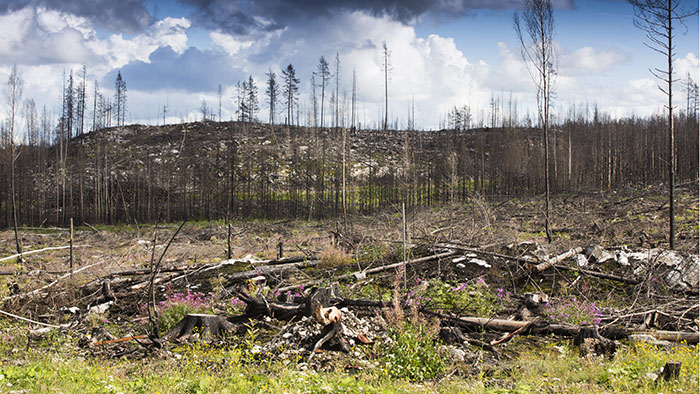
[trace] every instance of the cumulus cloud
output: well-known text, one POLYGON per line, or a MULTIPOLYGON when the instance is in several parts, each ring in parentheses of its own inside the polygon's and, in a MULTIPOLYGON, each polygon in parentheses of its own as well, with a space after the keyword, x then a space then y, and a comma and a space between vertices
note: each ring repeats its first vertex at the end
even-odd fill
MULTIPOLYGON (((219 84, 229 85, 242 78, 244 73, 232 68, 230 60, 227 55, 221 52, 212 50, 201 50, 191 47, 179 55, 169 47, 162 47, 151 53, 147 62, 135 61, 124 66, 120 70, 129 90, 150 91, 163 91, 167 90, 191 92, 211 92, 216 90, 219 84)), ((103 84, 108 85, 113 84, 117 74, 117 70, 113 70, 104 76, 103 84)))
POLYGON ((0 56, 6 59, 12 59, 14 63, 26 64, 76 63, 93 59, 94 55, 83 43, 87 35, 92 34, 85 31, 85 21, 80 18, 61 18, 61 16, 46 12, 42 9, 26 8, 0 16, 0 25, 4 26, 0 34, 0 56))
POLYGON ((692 53, 688 53, 685 57, 681 58, 675 60, 674 69, 675 67, 675 76, 682 79, 686 79, 688 75, 697 83, 700 81, 700 63, 697 55, 692 53))
POLYGON ((190 22, 185 18, 173 18, 167 17, 154 24, 142 33, 130 38, 126 38, 121 34, 112 35, 106 40, 95 41, 89 44, 94 52, 108 59, 109 67, 114 68, 120 67, 134 60, 147 61, 151 53, 157 49, 166 46, 178 53, 182 53, 188 46, 188 37, 186 31, 190 26, 190 22))
POLYGON ((0 32, 0 56, 9 62, 27 65, 42 64, 75 64, 86 63, 101 68, 105 71, 110 68, 118 67, 133 60, 147 60, 150 53, 162 46, 168 46, 181 53, 187 46, 187 36, 186 31, 190 26, 190 22, 184 18, 166 18, 152 25, 143 32, 127 39, 121 34, 115 34, 103 39, 99 38, 94 25, 88 19, 70 14, 42 8, 27 7, 0 15, 0 24, 3 28, 0 32))
POLYGON ((560 71, 568 75, 578 75, 597 74, 602 73, 629 60, 629 54, 621 50, 611 50, 597 51, 589 45, 578 49, 572 52, 565 52, 561 53, 560 66, 560 71))

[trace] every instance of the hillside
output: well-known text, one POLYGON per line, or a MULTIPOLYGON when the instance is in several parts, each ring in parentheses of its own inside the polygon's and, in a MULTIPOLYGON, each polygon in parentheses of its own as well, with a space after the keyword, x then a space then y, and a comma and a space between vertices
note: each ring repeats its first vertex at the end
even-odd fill
MULTIPOLYGON (((234 122, 199 122, 164 126, 135 125, 97 130, 48 147, 26 147, 16 165, 19 179, 24 179, 18 190, 19 222, 29 226, 42 223, 65 224, 70 216, 79 222, 102 223, 234 217, 287 218, 322 218, 340 215, 343 211, 343 130, 277 126, 234 122)), ((473 194, 488 196, 531 196, 544 192, 541 134, 537 129, 507 128, 481 128, 462 131, 346 131, 345 207, 348 213, 368 214, 403 201, 408 207, 431 206, 451 201, 465 201, 473 194)), ((553 192, 562 193, 614 190, 664 183, 667 176, 663 135, 657 132, 654 122, 642 120, 601 124, 568 123, 552 131, 551 167, 553 192)), ((678 122, 678 175, 681 183, 698 179, 697 135, 690 122, 678 122)), ((9 226, 9 194, 0 195, 6 213, 0 226, 9 226)))

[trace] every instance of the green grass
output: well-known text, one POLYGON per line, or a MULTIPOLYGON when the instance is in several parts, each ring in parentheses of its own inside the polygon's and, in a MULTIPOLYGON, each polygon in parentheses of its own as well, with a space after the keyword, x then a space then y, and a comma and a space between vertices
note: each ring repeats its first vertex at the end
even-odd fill
POLYGON ((446 358, 438 358, 437 342, 422 331, 407 324, 408 329, 393 332, 394 344, 378 351, 366 347, 356 349, 365 352, 376 365, 351 373, 343 368, 352 361, 340 362, 325 372, 306 370, 303 363, 265 359, 251 351, 257 339, 255 335, 233 340, 230 346, 218 347, 201 344, 183 346, 173 349, 169 357, 105 359, 77 346, 77 337, 67 333, 54 332, 41 341, 33 341, 27 349, 26 326, 12 321, 0 321, 0 392, 127 393, 282 393, 411 393, 415 392, 469 393, 630 393, 698 393, 698 346, 680 345, 667 349, 645 344, 624 343, 613 358, 580 358, 577 349, 567 340, 517 338, 503 348, 512 358, 495 364, 480 357, 466 364, 456 364, 446 358), (676 380, 654 382, 650 377, 669 360, 682 361, 681 377, 676 380), (400 371, 384 363, 390 358, 405 367, 400 371))

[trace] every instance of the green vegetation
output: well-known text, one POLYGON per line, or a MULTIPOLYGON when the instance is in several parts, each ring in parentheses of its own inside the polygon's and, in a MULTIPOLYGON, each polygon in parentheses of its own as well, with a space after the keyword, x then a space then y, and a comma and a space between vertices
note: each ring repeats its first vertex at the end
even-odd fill
POLYGON ((428 305, 433 309, 440 309, 458 313, 463 316, 493 317, 502 311, 504 299, 510 295, 501 289, 496 289, 495 293, 485 285, 484 280, 478 280, 474 283, 464 283, 450 284, 434 279, 421 286, 416 290, 409 292, 407 300, 408 305, 416 303, 418 307, 428 305))
POLYGON ((433 337, 424 324, 404 324, 399 328, 393 328, 389 330, 390 342, 388 346, 378 346, 378 350, 382 356, 383 370, 389 377, 414 382, 432 379, 443 373, 447 366, 445 355, 439 350, 440 342, 433 337))
POLYGON ((156 309, 158 313, 158 323, 160 332, 166 332, 172 328, 188 314, 193 313, 212 313, 211 308, 209 305, 209 298, 203 294, 198 292, 193 292, 187 289, 187 293, 170 293, 165 300, 156 305, 156 309))
POLYGON ((515 356, 496 365, 478 359, 466 364, 454 363, 439 350, 438 342, 425 326, 406 324, 400 329, 389 330, 393 343, 367 352, 376 356, 374 365, 352 373, 345 371, 340 365, 325 372, 306 370, 306 363, 261 358, 254 350, 259 335, 253 332, 225 347, 196 344, 175 348, 170 357, 102 359, 76 346, 77 338, 68 333, 53 333, 27 347, 26 326, 12 322, 3 322, 0 336, 0 392, 122 393, 282 393, 394 393, 430 392, 453 393, 463 392, 486 393, 583 393, 587 392, 638 393, 692 393, 698 391, 698 346, 679 345, 671 348, 658 347, 644 343, 625 343, 612 359, 579 357, 579 351, 567 341, 550 342, 542 339, 517 338, 508 346, 515 356), (662 379, 657 382, 653 380, 661 367, 670 360, 683 362, 679 379, 667 382, 662 379), (471 368, 472 363, 477 372, 462 373, 463 368, 471 368))

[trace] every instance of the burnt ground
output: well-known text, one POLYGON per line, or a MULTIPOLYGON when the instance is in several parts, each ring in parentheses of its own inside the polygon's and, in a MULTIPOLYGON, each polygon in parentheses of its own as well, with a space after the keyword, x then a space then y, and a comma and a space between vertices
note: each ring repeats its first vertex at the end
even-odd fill
MULTIPOLYGON (((614 254, 631 254, 667 248, 667 200, 663 190, 650 188, 628 192, 597 193, 554 196, 552 200, 552 224, 555 240, 547 245, 543 229, 543 204, 541 199, 489 199, 475 195, 467 204, 421 209, 407 213, 409 259, 440 252, 446 244, 481 251, 474 254, 459 252, 468 258, 477 257, 487 264, 461 264, 452 257, 408 266, 404 284, 412 284, 433 278, 449 283, 472 283, 481 279, 493 292, 497 287, 519 297, 528 292, 543 293, 554 297, 574 294, 603 306, 603 318, 628 327, 637 327, 646 317, 635 312, 653 308, 674 316, 688 310, 686 304, 673 301, 679 290, 667 284, 651 285, 648 280, 634 286, 588 277, 581 281, 569 271, 554 270, 532 275, 521 265, 494 255, 546 259, 576 247, 598 245, 614 254)), ((266 275, 267 284, 271 289, 288 288, 304 296, 300 283, 331 284, 339 275, 401 261, 402 255, 400 206, 372 217, 351 217, 345 231, 342 218, 325 222, 237 220, 231 223, 231 250, 233 259, 243 259, 233 266, 204 276, 199 271, 226 260, 228 226, 222 222, 187 223, 169 246, 160 267, 180 271, 160 274, 156 289, 157 303, 173 292, 197 291, 220 300, 213 308, 214 312, 231 315, 230 296, 222 289, 232 274, 254 268, 262 260, 275 258, 281 241, 284 256, 306 256, 311 261, 333 249, 338 256, 327 257, 323 264, 286 273, 266 275), (329 247, 335 238, 337 247, 329 247)), ((84 324, 78 330, 89 336, 89 324, 85 324, 88 309, 104 301, 100 288, 106 278, 111 281, 117 300, 109 311, 109 320, 118 324, 116 335, 136 335, 148 331, 146 311, 149 274, 123 271, 149 269, 153 260, 158 260, 178 224, 158 225, 155 251, 153 245, 155 225, 149 224, 90 228, 80 225, 75 232, 74 277, 68 277, 68 251, 64 249, 28 255, 23 263, 11 260, 3 263, 0 293, 4 301, 3 310, 45 322, 84 324), (64 312, 67 307, 76 307, 81 311, 75 317, 64 312), (30 296, 23 295, 40 288, 30 296)), ((698 261, 698 195, 694 185, 677 193, 677 253, 688 261, 698 261)), ((341 281, 342 292, 345 297, 389 301, 392 287, 401 287, 402 280, 391 270, 383 274, 341 281)), ((67 245, 69 235, 67 229, 31 228, 19 231, 25 250, 67 245)), ((371 337, 382 336, 382 323, 374 320, 377 311, 344 310, 353 322, 371 337)), ((635 265, 616 264, 617 260, 588 268, 624 277, 634 277, 638 272, 635 265)), ((662 321, 656 328, 697 331, 697 324, 691 311, 674 322, 662 321)), ((287 337, 302 337, 312 329, 309 322, 302 322, 278 332, 268 332, 271 338, 288 332, 287 337)), ((0 233, 0 257, 14 254, 13 232, 6 230, 0 233)), ((514 297, 505 304, 498 317, 509 318, 516 316, 520 298, 514 297)), ((684 288, 687 301, 697 309, 697 288, 684 288)), ((482 333, 480 340, 498 339, 498 334, 482 333)), ((270 327, 280 328, 284 324, 273 321, 270 327)))
MULTIPOLYGON (((421 247, 441 242, 456 242, 461 245, 493 252, 514 253, 506 247, 528 241, 539 245, 542 254, 555 255, 576 246, 597 245, 612 248, 624 246, 634 250, 648 248, 668 248, 668 200, 663 190, 650 188, 631 192, 596 193, 556 196, 552 198, 552 225, 555 241, 547 245, 543 229, 543 204, 541 199, 491 199, 475 196, 466 204, 422 209, 407 213, 408 241, 421 247)), ((78 283, 102 277, 116 271, 148 267, 151 259, 154 229, 152 225, 98 226, 97 230, 83 226, 77 227, 74 236, 75 270, 91 265, 74 278, 78 283)), ((233 258, 252 257, 258 259, 275 258, 281 240, 285 256, 317 255, 329 246, 332 231, 343 233, 343 219, 339 218, 323 222, 239 220, 232 222, 231 250, 233 258)), ((370 217, 353 217, 348 219, 348 230, 343 236, 351 243, 360 262, 378 265, 383 261, 392 262, 400 257, 401 223, 400 206, 392 210, 370 217)), ((217 263, 226 258, 228 228, 222 221, 188 223, 170 246, 162 262, 163 267, 217 263)), ((15 260, 2 262, 2 272, 15 274, 2 276, 6 284, 17 284, 21 293, 49 283, 68 271, 68 249, 38 253, 28 256, 22 265, 15 260)), ((677 193, 676 251, 687 254, 698 254, 698 191, 692 186, 677 193)), ((68 229, 46 228, 20 229, 21 241, 27 251, 52 246, 68 245, 68 229)), ((0 232, 0 256, 8 256, 15 253, 13 232, 8 229, 0 232)), ((157 258, 178 224, 160 224, 157 236, 157 258)), ((6 285, 0 294, 9 294, 6 285)))

